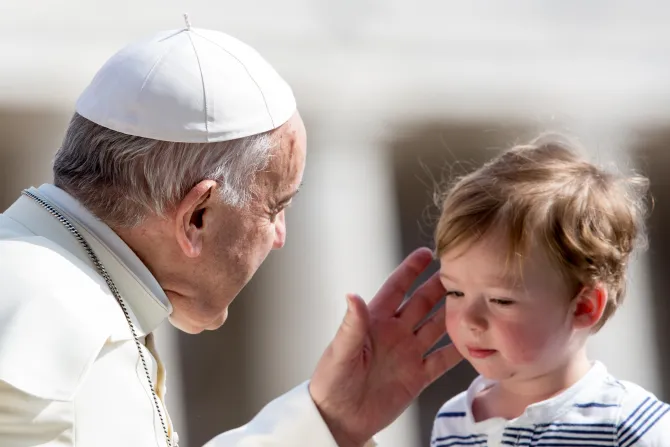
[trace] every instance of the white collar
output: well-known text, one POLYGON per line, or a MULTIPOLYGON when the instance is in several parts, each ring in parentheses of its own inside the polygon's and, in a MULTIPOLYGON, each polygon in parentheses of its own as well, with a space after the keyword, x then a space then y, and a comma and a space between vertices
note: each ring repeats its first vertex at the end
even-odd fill
MULTIPOLYGON (((87 241, 111 277, 128 307, 139 337, 152 332, 167 319, 173 309, 165 293, 148 269, 118 235, 64 191, 52 185, 46 184, 39 188, 30 188, 29 191, 52 206, 71 222, 87 241)), ((4 214, 17 221, 36 234, 53 240, 71 253, 88 263, 92 262, 81 245, 63 225, 34 200, 24 196, 20 198, 4 214)), ((131 335, 125 332, 112 335, 112 338, 125 338, 131 335)))
POLYGON ((167 308, 168 312, 172 313, 172 307, 165 293, 153 275, 132 250, 113 230, 84 207, 73 197, 63 190, 51 184, 43 184, 37 190, 52 203, 78 221, 91 233, 97 238, 127 266, 144 286, 167 308))
POLYGON ((466 393, 466 417, 469 423, 480 432, 490 432, 508 424, 554 420, 565 412, 572 410, 578 395, 587 399, 590 392, 596 392, 598 388, 596 384, 601 382, 609 375, 605 365, 598 361, 594 361, 588 372, 573 385, 557 395, 543 401, 537 402, 528 406, 523 414, 514 420, 508 420, 498 417, 476 422, 472 413, 472 406, 474 399, 479 392, 493 385, 496 382, 479 376, 473 381, 466 393))

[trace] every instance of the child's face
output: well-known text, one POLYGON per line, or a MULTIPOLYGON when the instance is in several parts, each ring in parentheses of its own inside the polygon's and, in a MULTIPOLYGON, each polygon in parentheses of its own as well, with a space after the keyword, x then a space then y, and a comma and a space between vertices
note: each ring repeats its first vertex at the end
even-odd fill
POLYGON ((441 276, 443 284, 447 291, 446 312, 446 328, 451 339, 459 351, 481 375, 493 380, 520 379, 537 377, 548 372, 566 360, 576 348, 573 333, 571 302, 576 291, 572 290, 558 270, 552 266, 539 248, 533 248, 519 269, 514 265, 505 266, 506 246, 500 242, 505 239, 494 234, 462 250, 454 250, 441 257, 441 276))

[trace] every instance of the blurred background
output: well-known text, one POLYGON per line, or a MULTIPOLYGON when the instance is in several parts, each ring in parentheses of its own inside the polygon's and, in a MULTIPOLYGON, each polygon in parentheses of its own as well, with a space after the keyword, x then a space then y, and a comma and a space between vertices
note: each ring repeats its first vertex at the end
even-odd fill
MULTIPOLYGON (((668 176, 670 165, 670 3, 652 0, 533 1, 359 0, 132 1, 68 0, 1 0, 0 11, 0 209, 5 210, 23 188, 51 181, 51 162, 73 110, 76 98, 105 60, 129 42, 160 30, 183 27, 182 13, 188 12, 193 26, 216 29, 234 35, 259 50, 292 85, 308 129, 309 151, 304 187, 288 215, 288 246, 272 255, 232 306, 229 320, 221 330, 190 337, 163 326, 158 345, 168 367, 168 406, 184 447, 197 447, 220 432, 243 424, 273 398, 307 379, 345 313, 344 293, 354 291, 369 299, 402 257, 419 245, 429 244, 436 211, 431 205, 435 182, 470 171, 502 149, 544 130, 558 130, 581 140, 594 160, 649 175, 656 204, 650 223, 650 250, 636 259, 631 272, 628 298, 620 312, 591 342, 591 356, 605 361, 614 374, 647 387, 665 400, 670 399, 670 337, 668 291, 670 255, 670 193, 668 176)), ((464 363, 432 385, 402 417, 378 436, 382 447, 428 446, 433 416, 443 402, 467 387, 475 372, 464 363)))

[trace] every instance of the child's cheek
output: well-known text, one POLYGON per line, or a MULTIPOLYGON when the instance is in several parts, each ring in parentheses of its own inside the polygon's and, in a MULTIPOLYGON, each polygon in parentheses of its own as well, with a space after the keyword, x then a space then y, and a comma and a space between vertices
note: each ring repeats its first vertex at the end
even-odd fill
POLYGON ((544 357, 546 353, 544 352, 548 345, 552 335, 550 331, 544 326, 528 322, 526 323, 503 323, 498 325, 497 336, 498 342, 504 345, 505 356, 508 360, 517 364, 532 364, 544 357))
POLYGON ((460 342, 458 331, 460 324, 460 318, 461 318, 457 309, 451 309, 447 308, 447 311, 445 321, 446 330, 451 342, 455 344, 457 349, 459 346, 459 340, 460 342))

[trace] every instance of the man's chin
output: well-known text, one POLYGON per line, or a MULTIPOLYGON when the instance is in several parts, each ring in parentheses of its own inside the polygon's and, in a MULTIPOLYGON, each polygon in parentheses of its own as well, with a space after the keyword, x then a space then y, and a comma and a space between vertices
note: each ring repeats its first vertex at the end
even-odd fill
POLYGON ((206 329, 204 328, 200 328, 194 325, 185 323, 186 322, 181 321, 170 316, 168 319, 171 325, 180 331, 185 333, 194 335, 200 333, 206 329))
POLYGON ((179 318, 174 318, 172 315, 168 317, 170 324, 177 329, 188 334, 195 335, 207 330, 213 331, 221 327, 227 319, 228 313, 227 308, 224 313, 223 313, 213 321, 198 323, 200 322, 184 321, 179 318))

